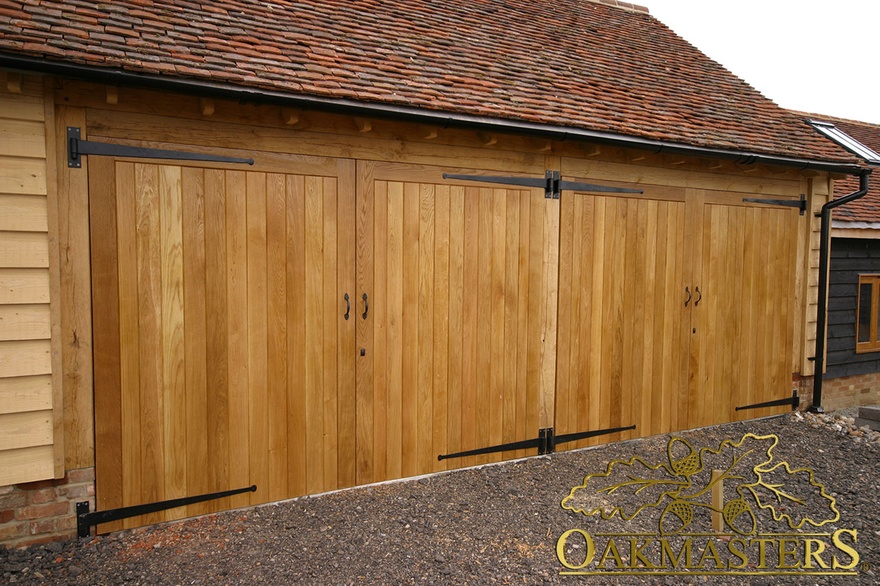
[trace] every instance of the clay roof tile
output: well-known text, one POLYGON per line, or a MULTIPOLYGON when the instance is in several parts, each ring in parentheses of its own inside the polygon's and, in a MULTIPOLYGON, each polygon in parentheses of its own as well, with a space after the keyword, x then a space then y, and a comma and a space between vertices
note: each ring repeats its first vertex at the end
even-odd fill
POLYGON ((130 72, 257 88, 297 95, 314 95, 575 128, 709 148, 743 151, 813 160, 852 163, 854 157, 818 135, 798 117, 782 109, 692 46, 638 5, 617 0, 450 0, 435 3, 418 0, 220 0, 208 3, 179 0, 119 0, 97 3, 74 0, 5 0, 0 8, 0 53, 130 72))

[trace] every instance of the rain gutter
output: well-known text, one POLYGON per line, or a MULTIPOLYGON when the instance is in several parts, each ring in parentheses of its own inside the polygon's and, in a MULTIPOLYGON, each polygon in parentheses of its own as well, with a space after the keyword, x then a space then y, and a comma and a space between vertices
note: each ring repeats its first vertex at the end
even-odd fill
POLYGON ((821 218, 820 237, 817 331, 816 340, 814 386, 812 396, 812 403, 808 410, 814 413, 823 413, 822 400, 822 389, 824 376, 826 337, 828 281, 830 246, 831 213, 833 209, 849 203, 862 197, 868 193, 868 179, 872 169, 863 169, 859 175, 859 190, 837 199, 830 201, 823 205, 819 214, 821 218))
POLYGON ((124 85, 189 93, 203 96, 257 103, 266 103, 316 109, 324 111, 408 120, 443 126, 469 127, 535 135, 554 140, 576 140, 651 151, 656 154, 663 153, 728 160, 745 165, 762 163, 804 170, 812 170, 850 175, 858 175, 862 168, 855 164, 834 163, 732 150, 686 145, 657 140, 568 127, 424 109, 411 107, 314 96, 294 95, 280 91, 236 86, 196 80, 176 79, 154 75, 137 74, 122 70, 47 61, 42 59, 0 53, 0 67, 49 74, 109 85, 124 85))

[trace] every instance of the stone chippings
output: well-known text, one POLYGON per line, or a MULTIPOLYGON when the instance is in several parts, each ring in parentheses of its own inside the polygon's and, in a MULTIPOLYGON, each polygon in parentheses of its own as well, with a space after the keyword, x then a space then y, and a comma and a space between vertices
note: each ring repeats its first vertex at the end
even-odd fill
POLYGON ((795 412, 792 417, 799 421, 803 421, 814 427, 825 427, 837 433, 850 436, 857 443, 867 443, 880 444, 880 431, 873 430, 867 425, 859 426, 853 409, 847 409, 840 412, 819 414, 795 412))
MULTIPOLYGON (((851 413, 816 415, 798 413, 676 434, 698 447, 716 447, 725 439, 739 440, 745 433, 778 435, 774 456, 794 467, 810 468, 837 503, 841 519, 821 530, 856 529, 861 560, 868 563, 856 577, 727 577, 717 580, 703 577, 603 577, 593 580, 561 575, 555 554, 556 540, 565 530, 580 527, 589 531, 656 532, 656 517, 603 521, 561 509, 561 500, 590 473, 602 471, 611 460, 641 456, 648 461, 662 461, 670 436, 665 435, 441 474, 414 480, 376 485, 75 541, 51 543, 22 549, 0 550, 0 583, 19 584, 441 584, 561 584, 584 583, 624 584, 880 584, 880 509, 876 503, 876 490, 880 483, 880 442, 877 435, 852 426, 851 413)), ((758 511, 759 523, 767 522, 765 511, 758 511)), ((695 523, 710 523, 701 516, 695 523)))

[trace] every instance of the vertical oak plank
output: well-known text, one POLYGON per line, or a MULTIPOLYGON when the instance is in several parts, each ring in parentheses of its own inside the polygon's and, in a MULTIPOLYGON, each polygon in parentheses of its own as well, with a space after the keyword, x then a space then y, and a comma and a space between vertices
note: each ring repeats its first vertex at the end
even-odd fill
MULTIPOLYGON (((228 490, 230 486, 230 465, 229 444, 230 440, 229 361, 229 319, 227 273, 227 218, 226 175, 222 170, 205 170, 205 296, 206 354, 207 416, 209 423, 207 441, 208 458, 206 463, 210 477, 210 487, 212 491, 228 490)), ((212 503, 212 510, 221 510, 230 506, 228 497, 212 503)))
MULTIPOLYGON (((99 509, 117 508, 125 505, 124 476, 124 436, 123 393, 125 389, 119 350, 121 341, 119 256, 117 252, 117 192, 115 162, 109 158, 101 158, 90 165, 90 210, 92 284, 91 288, 97 298, 102 299, 100 310, 95 313, 92 326, 96 336, 93 347, 95 399, 96 468, 97 504, 99 509)), ((121 522, 101 526, 113 532, 123 527, 121 522)), ((130 189, 133 182, 127 181, 125 187, 130 189)))
MULTIPOLYGON (((533 421, 529 416, 533 411, 529 409, 529 375, 530 339, 529 318, 530 298, 529 294, 532 274, 530 268, 530 261, 532 241, 535 236, 531 230, 531 202, 530 191, 518 191, 520 245, 518 250, 517 267, 518 276, 517 289, 517 366, 516 378, 517 400, 516 409, 519 416, 516 427, 517 437, 528 438, 534 431, 533 421)), ((530 451, 518 450, 517 457, 523 457, 530 451)))
MULTIPOLYGON (((44 77, 42 85, 42 94, 48 98, 43 100, 44 115, 45 151, 47 178, 46 218, 47 222, 50 289, 50 339, 52 354, 52 370, 53 450, 54 478, 64 478, 66 455, 63 374, 63 357, 64 347, 62 335, 63 293, 61 289, 62 271, 60 265, 61 248, 60 235, 59 171, 62 167, 58 163, 58 149, 51 146, 58 145, 57 125, 53 92, 56 81, 49 77, 44 77)), ((89 427, 94 428, 94 419, 89 427)))
POLYGON ((334 489, 338 487, 338 428, 337 424, 338 358, 338 349, 339 345, 337 321, 339 317, 337 310, 341 296, 338 291, 337 257, 338 187, 336 178, 324 177, 322 181, 323 213, 323 285, 323 336, 324 340, 322 363, 323 395, 321 399, 323 414, 323 439, 321 449, 323 456, 323 486, 327 489, 334 489))
POLYGON ((434 248, 433 319, 433 357, 432 406, 433 412, 430 460, 431 470, 441 470, 447 467, 446 463, 437 461, 437 455, 448 452, 447 436, 448 432, 449 364, 449 340, 450 320, 449 316, 450 296, 450 186, 436 186, 434 216, 435 223, 434 232, 435 244, 434 248))
POLYGON ((252 484, 258 487, 257 492, 249 493, 250 504, 265 503, 269 487, 269 415, 268 386, 269 382, 268 363, 268 323, 267 319, 268 305, 267 178, 265 173, 248 172, 245 179, 246 265, 247 316, 247 358, 248 370, 247 389, 248 411, 248 444, 249 480, 247 486, 252 484))
MULTIPOLYGON (((517 350, 517 308, 518 264, 520 242, 519 225, 519 191, 505 190, 501 203, 504 207, 504 243, 503 324, 503 334, 502 359, 499 365, 504 372, 500 382, 503 394, 502 414, 502 442, 507 443, 527 438, 517 436, 517 425, 520 414, 517 413, 517 366, 516 362, 517 350)), ((502 456, 507 459, 515 457, 517 453, 508 451, 502 456)))
MULTIPOLYGON (((489 416, 489 445, 498 445, 503 443, 504 431, 504 408, 506 401, 506 391, 504 387, 504 347, 505 335, 504 322, 506 271, 505 253, 506 241, 506 189, 492 189, 490 203, 491 235, 487 247, 490 251, 490 287, 484 293, 489 299, 489 360, 487 367, 490 373, 488 410, 489 416)), ((504 456, 500 452, 496 459, 500 459, 504 456)))
POLYGON ((652 399, 655 389, 658 393, 662 387, 657 387, 653 372, 654 343, 659 337, 656 332, 654 317, 654 300, 659 294, 656 285, 656 259, 663 252, 659 250, 662 245, 657 239, 657 219, 659 202, 641 201, 640 206, 640 224, 642 244, 640 250, 643 283, 638 291, 643 305, 643 319, 640 329, 643 333, 637 341, 641 346, 640 369, 639 401, 634 407, 630 421, 637 426, 634 436, 652 435, 659 422, 659 418, 652 415, 652 399))
POLYGON ((559 199, 545 200, 544 227, 542 242, 544 253, 543 263, 542 292, 541 299, 543 303, 541 325, 541 337, 543 341, 541 349, 541 371, 538 428, 552 427, 554 416, 553 397, 556 385, 558 294, 559 234, 560 210, 559 199))
MULTIPOLYGON (((247 193, 247 173, 240 171, 226 171, 226 244, 228 347, 229 479, 229 488, 248 487, 250 478, 249 445, 249 435, 248 426, 250 417, 248 391, 250 365, 248 361, 248 322, 247 193)), ((230 497, 230 507, 248 506, 250 500, 250 493, 230 497)))
MULTIPOLYGON (((462 374, 460 406, 461 410, 458 416, 461 420, 461 443, 463 451, 478 448, 477 418, 475 410, 479 408, 477 401, 478 371, 477 351, 480 341, 478 331, 478 298, 480 294, 478 279, 479 271, 479 223, 480 193, 478 188, 466 187, 463 199, 463 227, 462 312, 462 374)), ((476 457, 461 458, 461 466, 469 466, 476 463, 476 457)))
POLYGON ((419 184, 406 181, 404 185, 403 204, 404 219, 403 224, 403 334, 402 390, 402 475, 411 476, 418 473, 418 446, 419 420, 418 416, 419 384, 419 253, 420 192, 419 184))
MULTIPOLYGON (((81 169, 68 169, 65 164, 57 165, 57 193, 49 196, 50 207, 57 202, 60 282, 61 297, 60 338, 65 341, 62 348, 61 384, 63 388, 64 436, 64 467, 69 470, 95 466, 95 443, 96 437, 93 388, 92 303, 90 256, 89 188, 90 166, 87 156, 81 169)), ((55 136, 66 136, 66 126, 86 127, 84 108, 55 105, 55 136)), ((56 140, 55 161, 65 161, 67 154, 67 141, 56 140)))
POLYGON ((308 489, 307 474, 307 455, 306 353, 310 345, 315 345, 316 341, 306 342, 306 309, 307 281, 306 250, 307 246, 306 227, 306 202, 305 177, 288 174, 286 180, 287 210, 287 313, 288 345, 287 400, 289 417, 288 426, 288 486, 293 494, 306 494, 308 489))
POLYGON ((117 167, 117 226, 126 228, 117 232, 119 267, 126 267, 119 275, 119 338, 120 348, 129 349, 121 358, 121 425, 124 432, 122 436, 123 501, 125 506, 144 502, 141 495, 142 480, 144 475, 141 448, 141 405, 139 311, 139 293, 137 237, 137 202, 135 166, 129 163, 119 163, 117 167))
POLYGON ((287 388, 288 357, 287 282, 288 261, 287 252, 287 204, 286 175, 279 173, 267 174, 266 185, 267 297, 267 334, 268 470, 268 490, 263 493, 269 501, 285 499, 291 494, 289 490, 288 451, 288 416, 289 412, 287 388))
POLYGON ((323 347, 326 342, 325 338, 323 305, 324 289, 324 224, 323 220, 325 200, 323 190, 323 182, 320 178, 307 176, 304 180, 305 198, 305 277, 306 281, 305 304, 305 412, 306 492, 311 493, 324 491, 324 407, 323 402, 325 390, 323 359, 323 347))
POLYGON ((529 208, 528 293, 527 299, 528 307, 528 329, 527 336, 529 341, 526 360, 528 365, 534 368, 527 369, 526 419, 529 432, 534 433, 531 429, 544 427, 542 417, 545 406, 543 397, 544 371, 544 345, 542 337, 544 325, 546 275, 545 258, 545 233, 548 217, 547 200, 531 194, 527 199, 529 208))
POLYGON ((433 424, 433 349, 434 271, 434 252, 435 244, 434 207, 435 203, 434 186, 428 183, 419 183, 418 188, 418 261, 416 278, 418 285, 417 301, 418 323, 418 351, 414 359, 417 365, 416 413, 418 422, 416 456, 418 473, 425 473, 433 470, 436 456, 432 456, 433 424))
MULTIPOLYGON (((591 353, 589 362, 590 382, 588 402, 590 406, 589 429, 600 429, 603 422, 607 420, 603 412, 603 393, 602 378, 604 373, 603 350, 607 342, 605 336, 607 332, 604 326, 603 318, 606 299, 603 294, 605 289, 605 262, 606 254, 605 245, 607 228, 606 213, 607 198, 594 198, 594 230, 592 238, 591 265, 592 279, 591 298, 595 301, 590 307, 590 325, 589 338, 595 351, 591 353)), ((600 442, 600 438, 593 438, 587 442, 594 445, 600 442)))
POLYGON ((403 299, 404 261, 404 191, 402 182, 381 181, 376 184, 382 186, 383 199, 387 199, 387 215, 385 220, 387 227, 387 275, 386 279, 387 310, 386 357, 385 376, 387 409, 385 439, 387 443, 385 462, 386 466, 385 473, 389 479, 399 477, 403 474, 403 459, 404 386, 403 373, 404 349, 403 299))
POLYGON ((352 300, 353 315, 356 321, 357 355, 357 398, 356 402, 357 416, 356 440, 357 444, 357 483, 362 484, 376 481, 376 452, 384 448, 376 443, 374 418, 375 414, 375 390, 373 386, 374 371, 382 366, 374 364, 372 336, 375 319, 363 318, 366 308, 363 296, 369 297, 373 290, 373 235, 375 193, 374 164, 370 162, 359 162, 357 170, 357 214, 356 237, 357 246, 356 267, 357 290, 352 300))
MULTIPOLYGON (((184 315, 184 332, 186 407, 186 486, 189 494, 203 494, 212 492, 208 445, 209 430, 207 373, 208 367, 207 357, 206 288, 206 199, 204 170, 195 168, 183 168, 181 178, 183 235, 184 315)), ((209 513, 211 504, 206 502, 190 505, 187 509, 187 515, 199 515, 209 513)))
MULTIPOLYGON (((621 268, 623 318, 622 323, 622 341, 621 352, 623 367, 620 374, 620 408, 619 425, 632 425, 631 410, 636 399, 635 392, 638 384, 634 370, 639 358, 635 351, 636 343, 634 339, 639 328, 640 314, 640 299, 642 292, 636 290, 638 275, 641 268, 638 263, 638 207, 639 201, 620 199, 626 215, 622 238, 624 264, 621 268)), ((630 431, 614 435, 622 439, 629 436, 630 431)))
POLYGON ((578 214, 578 205, 583 203, 583 198, 563 198, 560 205, 560 231, 558 325, 557 337, 558 359, 556 387, 556 409, 554 426, 557 433, 569 433, 575 425, 573 421, 577 416, 575 403, 577 396, 573 383, 577 360, 574 359, 579 321, 574 317, 579 307, 572 299, 581 291, 580 282, 575 277, 575 260, 579 262, 581 257, 574 252, 575 218, 579 221, 583 216, 578 214))
POLYGON ((347 292, 353 304, 356 291, 356 205, 356 163, 352 160, 341 160, 337 162, 338 233, 337 304, 338 356, 339 372, 337 396, 338 408, 338 484, 341 488, 356 485, 356 404, 356 371, 357 361, 355 313, 349 320, 342 319, 342 296, 347 292))
MULTIPOLYGON (((164 411, 162 385, 161 321, 162 317, 160 207, 158 166, 150 164, 135 164, 135 188, 137 239, 138 326, 139 338, 140 406, 141 436, 132 440, 139 442, 143 474, 141 489, 138 499, 142 504, 164 500, 165 473, 164 468, 164 411)), ((151 523, 164 521, 166 517, 164 513, 155 513, 144 517, 142 522, 151 523)), ((127 520, 126 526, 135 526, 136 520, 127 520)))
MULTIPOLYGON (((396 461, 399 467, 400 435, 400 413, 399 409, 400 393, 399 381, 395 388, 395 408, 391 406, 390 371, 389 358, 391 351, 400 355, 400 348, 392 349, 389 344, 389 321, 392 309, 389 296, 399 290, 397 276, 393 281, 389 276, 389 254, 400 252, 402 244, 390 235, 389 226, 403 217, 389 218, 389 183, 385 181, 375 181, 374 192, 374 219, 373 234, 375 241, 373 252, 373 278, 371 311, 374 319, 372 352, 373 356, 373 378, 372 385, 374 401, 373 418, 373 438, 375 443, 374 470, 376 478, 389 478, 389 461, 396 461), (388 435, 395 435, 394 440, 388 435)), ((403 234, 398 230, 395 235, 403 234)), ((399 318, 393 320, 399 323, 399 318)))
POLYGON ((449 245, 448 254, 449 260, 448 305, 448 390, 446 411, 447 415, 447 445, 445 453, 451 453, 463 450, 462 426, 463 348, 464 333, 463 324, 464 287, 463 283, 465 247, 464 238, 464 223, 465 211, 464 188, 460 186, 451 186, 449 194, 449 245))
MULTIPOLYGON (((186 404, 184 304, 183 217, 182 208, 181 167, 162 164, 159 168, 159 201, 161 301, 162 406, 163 430, 163 459, 165 463, 165 481, 164 494, 166 499, 179 498, 187 495, 187 476, 186 439, 187 435, 186 404)), ((166 519, 181 518, 185 512, 184 508, 166 511, 166 519)))
MULTIPOLYGON (((493 190, 489 188, 480 188, 478 192, 477 224, 478 234, 477 238, 478 258, 476 281, 472 287, 477 298, 477 318, 476 377, 475 402, 472 407, 476 412, 475 420, 476 430, 476 447, 485 447, 493 445, 491 434, 491 418, 493 414, 491 385, 492 379, 491 355, 492 281, 492 200, 493 190)), ((477 455, 477 464, 498 460, 497 454, 477 455)))

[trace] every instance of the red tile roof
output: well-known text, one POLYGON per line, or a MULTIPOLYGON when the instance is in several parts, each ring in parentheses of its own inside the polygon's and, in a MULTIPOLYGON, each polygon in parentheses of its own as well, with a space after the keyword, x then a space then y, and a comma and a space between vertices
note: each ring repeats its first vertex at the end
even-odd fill
MULTIPOLYGON (((834 221, 880 223, 880 168, 873 167, 874 171, 869 178, 868 194, 861 198, 843 206, 834 209, 833 216, 834 221)), ((874 151, 880 153, 880 125, 814 114, 802 114, 803 117, 814 120, 833 123, 836 127, 874 151)), ((859 181, 857 177, 852 176, 842 180, 835 181, 834 194, 835 198, 839 198, 859 190, 859 181)))
POLYGON ((0 56, 32 57, 50 61, 307 96, 419 108, 450 113, 568 127, 688 145, 818 161, 853 162, 853 158, 689 44, 638 6, 613 0, 275 0, 260 2, 253 0, 116 0, 98 3, 79 0, 0 0, 0 56))

